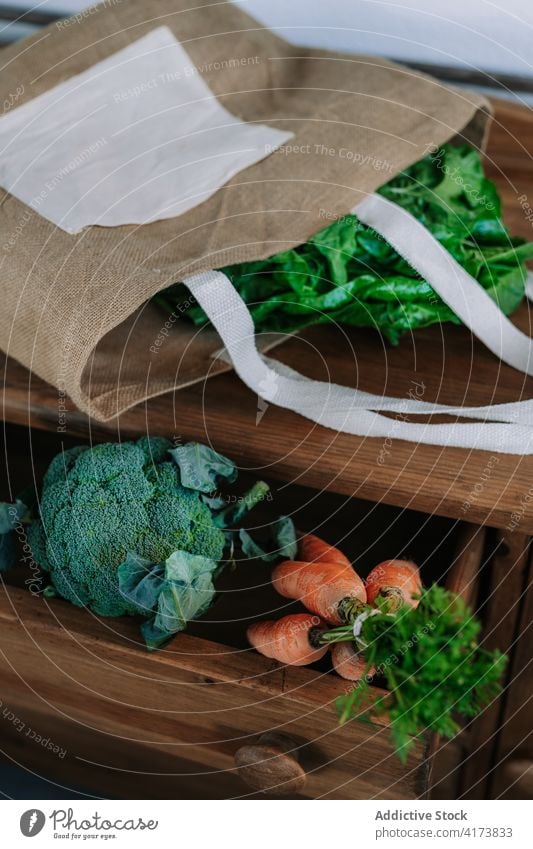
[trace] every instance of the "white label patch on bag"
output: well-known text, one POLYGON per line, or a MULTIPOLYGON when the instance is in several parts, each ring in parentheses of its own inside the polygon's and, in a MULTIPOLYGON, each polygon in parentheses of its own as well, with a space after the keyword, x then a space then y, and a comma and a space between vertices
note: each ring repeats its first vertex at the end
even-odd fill
POLYGON ((219 102, 192 64, 185 50, 167 27, 159 27, 120 51, 0 117, 0 185, 66 232, 75 233, 90 225, 108 226, 143 224, 180 215, 202 203, 239 172, 269 155, 293 135, 258 123, 247 124, 228 112, 219 102))

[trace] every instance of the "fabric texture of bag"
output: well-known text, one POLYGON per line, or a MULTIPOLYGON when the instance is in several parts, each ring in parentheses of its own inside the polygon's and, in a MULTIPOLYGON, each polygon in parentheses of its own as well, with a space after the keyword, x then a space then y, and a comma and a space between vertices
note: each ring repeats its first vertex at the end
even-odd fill
MULTIPOLYGON (((0 347, 45 380, 69 394, 78 407, 105 422, 143 399, 196 382, 230 367, 220 358, 211 357, 222 345, 214 329, 198 330, 176 315, 169 318, 149 300, 156 292, 193 274, 268 256, 306 241, 332 218, 347 212, 400 171, 455 136, 480 148, 486 136, 490 108, 480 95, 451 88, 431 78, 380 59, 336 54, 291 46, 231 4, 214 5, 202 0, 192 9, 182 0, 153 0, 148 8, 142 0, 130 0, 126 3, 104 3, 71 20, 54 24, 26 41, 3 50, 2 100, 14 110, 163 25, 169 28, 190 57, 191 73, 198 73, 227 111, 247 123, 260 123, 294 135, 286 145, 232 178, 213 195, 182 215, 143 225, 91 226, 76 234, 66 233, 6 191, 0 208, 0 242, 4 293, 0 322, 0 347)), ((273 336, 262 340, 263 349, 281 340, 273 336)))

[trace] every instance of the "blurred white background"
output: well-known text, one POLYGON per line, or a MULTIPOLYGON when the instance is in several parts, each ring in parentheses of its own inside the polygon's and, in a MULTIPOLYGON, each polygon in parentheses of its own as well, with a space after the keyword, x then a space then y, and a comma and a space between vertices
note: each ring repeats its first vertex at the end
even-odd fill
MULTIPOLYGON (((502 77, 511 88, 520 86, 519 79, 530 81, 533 93, 533 0, 326 0, 233 0, 258 19, 295 43, 348 51, 382 55, 406 61, 450 67, 477 73, 482 72, 502 77), (517 79, 508 80, 505 75, 511 75, 517 79)), ((0 40, 11 40, 35 29, 42 22, 8 22, 15 9, 25 11, 32 8, 34 17, 48 13, 65 16, 91 5, 85 0, 43 0, 34 4, 19 0, 0 1, 0 20, 6 9, 11 10, 0 24, 0 40)))

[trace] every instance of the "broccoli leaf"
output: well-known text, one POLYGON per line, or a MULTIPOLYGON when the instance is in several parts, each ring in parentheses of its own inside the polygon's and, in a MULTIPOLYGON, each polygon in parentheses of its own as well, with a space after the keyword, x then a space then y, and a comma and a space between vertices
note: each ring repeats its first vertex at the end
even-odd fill
POLYGON ((219 499, 224 506, 221 508, 215 505, 219 503, 217 499, 211 499, 212 503, 212 507, 215 511, 213 515, 213 522, 217 527, 226 528, 236 524, 242 520, 253 508, 257 503, 265 499, 270 491, 269 485, 262 481, 257 481, 247 492, 239 496, 234 496, 229 499, 230 503, 225 499, 219 499))
POLYGON ((133 552, 128 552, 127 558, 118 568, 119 591, 122 597, 136 608, 143 615, 149 615, 155 607, 160 593, 163 587, 164 572, 165 572, 163 564, 154 564, 133 552))
POLYGON ((177 550, 171 554, 164 564, 154 564, 132 552, 128 553, 127 559, 118 568, 120 594, 144 617, 152 616, 140 627, 148 649, 157 649, 169 640, 173 635, 186 628, 188 622, 203 614, 212 604, 215 594, 213 580, 219 565, 217 561, 181 550, 177 550))
POLYGON ((20 500, 17 499, 13 504, 10 503, 0 502, 0 572, 8 570, 15 567, 17 562, 15 536, 13 532, 16 527, 20 524, 29 521, 29 515, 27 506, 20 500))
POLYGON ((282 516, 269 526, 268 538, 265 543, 261 544, 255 541, 247 530, 242 529, 238 532, 243 552, 250 558, 260 559, 266 562, 273 562, 281 558, 294 559, 297 552, 297 539, 293 521, 290 517, 282 516))
POLYGON ((17 525, 28 521, 28 508, 23 502, 18 499, 12 504, 0 502, 0 535, 7 533, 14 529, 17 525))
POLYGON ((8 532, 0 534, 0 572, 6 571, 15 567, 17 562, 16 551, 16 546, 13 532, 8 532))
POLYGON ((201 494, 200 498, 203 503, 210 508, 211 511, 215 514, 219 513, 222 510, 227 507, 227 500, 222 496, 218 495, 212 496, 205 494, 201 494))
POLYGON ((161 583, 161 589, 158 596, 155 616, 141 627, 148 649, 156 649, 165 643, 176 633, 185 629, 188 622, 203 614, 212 603, 215 595, 215 589, 212 578, 218 566, 217 562, 201 556, 192 555, 184 551, 176 551, 167 559, 164 570, 165 578, 161 583))
POLYGON ((190 584, 200 576, 207 573, 211 574, 217 568, 218 564, 213 560, 200 555, 193 555, 185 551, 179 550, 172 553, 165 563, 165 579, 178 583, 186 584, 190 584))
POLYGON ((238 475, 238 471, 234 463, 208 446, 192 442, 169 450, 170 455, 179 467, 181 482, 184 487, 208 494, 214 491, 220 482, 233 483, 238 475))

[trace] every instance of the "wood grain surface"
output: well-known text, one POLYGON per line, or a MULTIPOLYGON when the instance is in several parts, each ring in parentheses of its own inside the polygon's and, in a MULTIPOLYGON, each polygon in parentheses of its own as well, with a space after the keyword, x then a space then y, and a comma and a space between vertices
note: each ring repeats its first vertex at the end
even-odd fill
POLYGON ((334 702, 347 683, 335 676, 309 668, 284 668, 250 650, 236 650, 183 633, 166 650, 150 654, 140 645, 136 623, 127 619, 102 620, 65 602, 33 598, 26 590, 8 588, 0 591, 0 627, 2 634, 2 719, 8 728, 18 720, 38 733, 51 732, 57 746, 75 748, 69 753, 112 771, 125 771, 123 756, 144 746, 147 758, 139 771, 131 774, 132 798, 143 797, 152 772, 162 768, 176 790, 176 772, 186 786, 189 774, 195 787, 207 775, 207 790, 221 798, 250 796, 251 790, 241 779, 233 758, 238 749, 254 742, 262 733, 278 731, 291 737, 307 777, 304 794, 308 798, 416 798, 423 790, 425 743, 417 742, 404 767, 393 752, 387 727, 351 721, 341 728, 337 724, 334 702), (85 741, 85 729, 91 738, 99 731, 100 743, 91 756, 85 741), (77 737, 67 730, 74 723, 79 728, 77 737))
MULTIPOLYGON (((368 726, 354 721, 339 729, 333 702, 348 684, 330 672, 328 657, 312 668, 285 668, 251 650, 245 638, 246 623, 287 613, 286 601, 273 592, 268 565, 257 568, 226 570, 216 584, 221 598, 209 614, 194 622, 162 652, 147 654, 135 619, 101 619, 62 600, 32 597, 28 587, 36 576, 29 566, 5 574, 6 585, 0 593, 2 750, 11 759, 61 782, 66 777, 107 795, 146 799, 146 781, 157 798, 232 798, 251 793, 233 760, 239 748, 255 745, 264 732, 282 732, 295 739, 306 781, 297 796, 307 798, 415 798, 424 794, 430 777, 428 751, 421 741, 405 768, 395 758, 385 723, 368 726), (68 752, 64 759, 52 758, 3 715, 4 708, 42 737, 49 737, 68 752)), ((299 526, 316 530, 341 545, 363 576, 382 559, 407 551, 420 565, 425 584, 440 581, 474 603, 486 532, 484 528, 425 514, 293 486, 276 492, 274 501, 260 506, 264 513, 292 511, 299 526)), ((27 434, 31 446, 22 439, 19 428, 7 427, 7 450, 11 452, 13 478, 28 484, 33 469, 38 479, 57 448, 57 435, 43 432, 27 434)), ((449 787, 449 766, 436 772, 441 794, 449 787)), ((0 481, 0 500, 9 495, 0 481)), ((438 740, 432 740, 431 754, 438 751, 438 740)), ((374 686, 375 698, 384 692, 374 686)))
MULTIPOLYGON (((421 446, 397 440, 365 439, 344 435, 317 426, 292 413, 270 406, 257 422, 257 398, 232 374, 219 376, 175 394, 167 394, 135 408, 107 426, 93 422, 70 407, 64 421, 60 419, 58 393, 10 359, 1 360, 4 379, 3 416, 6 421, 59 432, 65 423, 67 433, 100 439, 123 439, 146 432, 209 441, 219 450, 229 453, 243 468, 281 480, 452 517, 503 528, 519 513, 520 532, 533 534, 533 457, 497 455, 494 460, 489 453, 421 446)), ((533 397, 533 381, 497 360, 463 328, 444 326, 418 331, 395 348, 386 345, 377 333, 367 330, 313 329, 283 346, 275 356, 308 375, 399 397, 407 397, 415 382, 423 387, 423 400, 450 403, 487 404, 533 397)), ((533 160, 528 152, 533 146, 533 118, 528 110, 498 101, 487 154, 487 171, 497 182, 504 201, 506 221, 513 233, 533 237, 532 223, 527 220, 518 197, 526 195, 533 206, 533 160)), ((530 310, 525 303, 512 319, 526 332, 530 332, 530 310)))
MULTIPOLYGON (((487 530, 483 527, 464 523, 459 527, 455 543, 455 556, 446 580, 447 589, 458 594, 472 609, 476 609, 477 599, 479 591, 479 574, 483 566, 487 550, 487 530)), ((457 797, 462 763, 466 756, 465 735, 464 731, 450 740, 431 734, 427 753, 428 783, 427 797, 434 799, 449 799, 457 797)))
MULTIPOLYGON (((178 635, 163 651, 147 654, 138 631, 138 622, 129 618, 103 619, 63 601, 33 597, 26 589, 7 585, 0 592, 0 629, 2 633, 2 684, 3 750, 13 761, 39 770, 45 762, 47 773, 61 781, 64 776, 79 776, 80 784, 98 778, 103 795, 125 794, 132 798, 146 798, 144 780, 150 781, 155 798, 186 798, 188 787, 192 798, 251 797, 254 793, 239 772, 249 766, 249 750, 264 733, 283 733, 295 744, 287 753, 300 763, 306 779, 295 784, 298 798, 355 799, 359 798, 410 799, 425 796, 433 763, 447 748, 436 739, 417 742, 404 767, 394 755, 385 718, 371 724, 351 721, 341 728, 336 722, 335 699, 346 690, 346 682, 322 668, 283 667, 250 649, 225 645, 187 633, 178 635), (21 745, 20 723, 66 751, 64 770, 34 744, 21 745), (238 757, 244 746, 248 758, 238 757)), ((444 583, 470 602, 475 600, 478 573, 484 548, 484 529, 465 524, 457 528, 452 559, 444 583)), ((446 763, 435 779, 442 788, 450 783, 446 763)), ((385 691, 373 686, 371 699, 380 697, 385 691)))
POLYGON ((529 689, 531 699, 531 673, 525 658, 531 659, 530 640, 527 633, 532 620, 526 626, 521 620, 522 611, 532 597, 529 572, 531 538, 526 534, 497 531, 492 558, 484 563, 480 580, 486 582, 485 593, 486 598, 479 611, 484 624, 482 645, 489 650, 497 649, 509 655, 510 661, 503 680, 504 691, 501 697, 493 700, 479 716, 468 724, 467 755, 464 760, 461 777, 461 798, 485 799, 492 798, 494 781, 500 779, 501 751, 505 748, 507 756, 514 747, 502 742, 502 735, 509 740, 514 732, 522 737, 526 746, 530 729, 525 735, 525 726, 530 720, 530 704, 524 693, 529 689), (522 705, 521 722, 514 718, 522 705))
POLYGON ((532 716, 533 694, 533 647, 532 642, 533 620, 533 559, 529 551, 529 558, 524 565, 523 574, 524 579, 522 587, 517 587, 514 602, 519 612, 518 620, 513 637, 514 649, 508 674, 508 685, 500 714, 500 729, 493 759, 493 768, 491 772, 490 798, 533 799, 533 735, 532 716))

